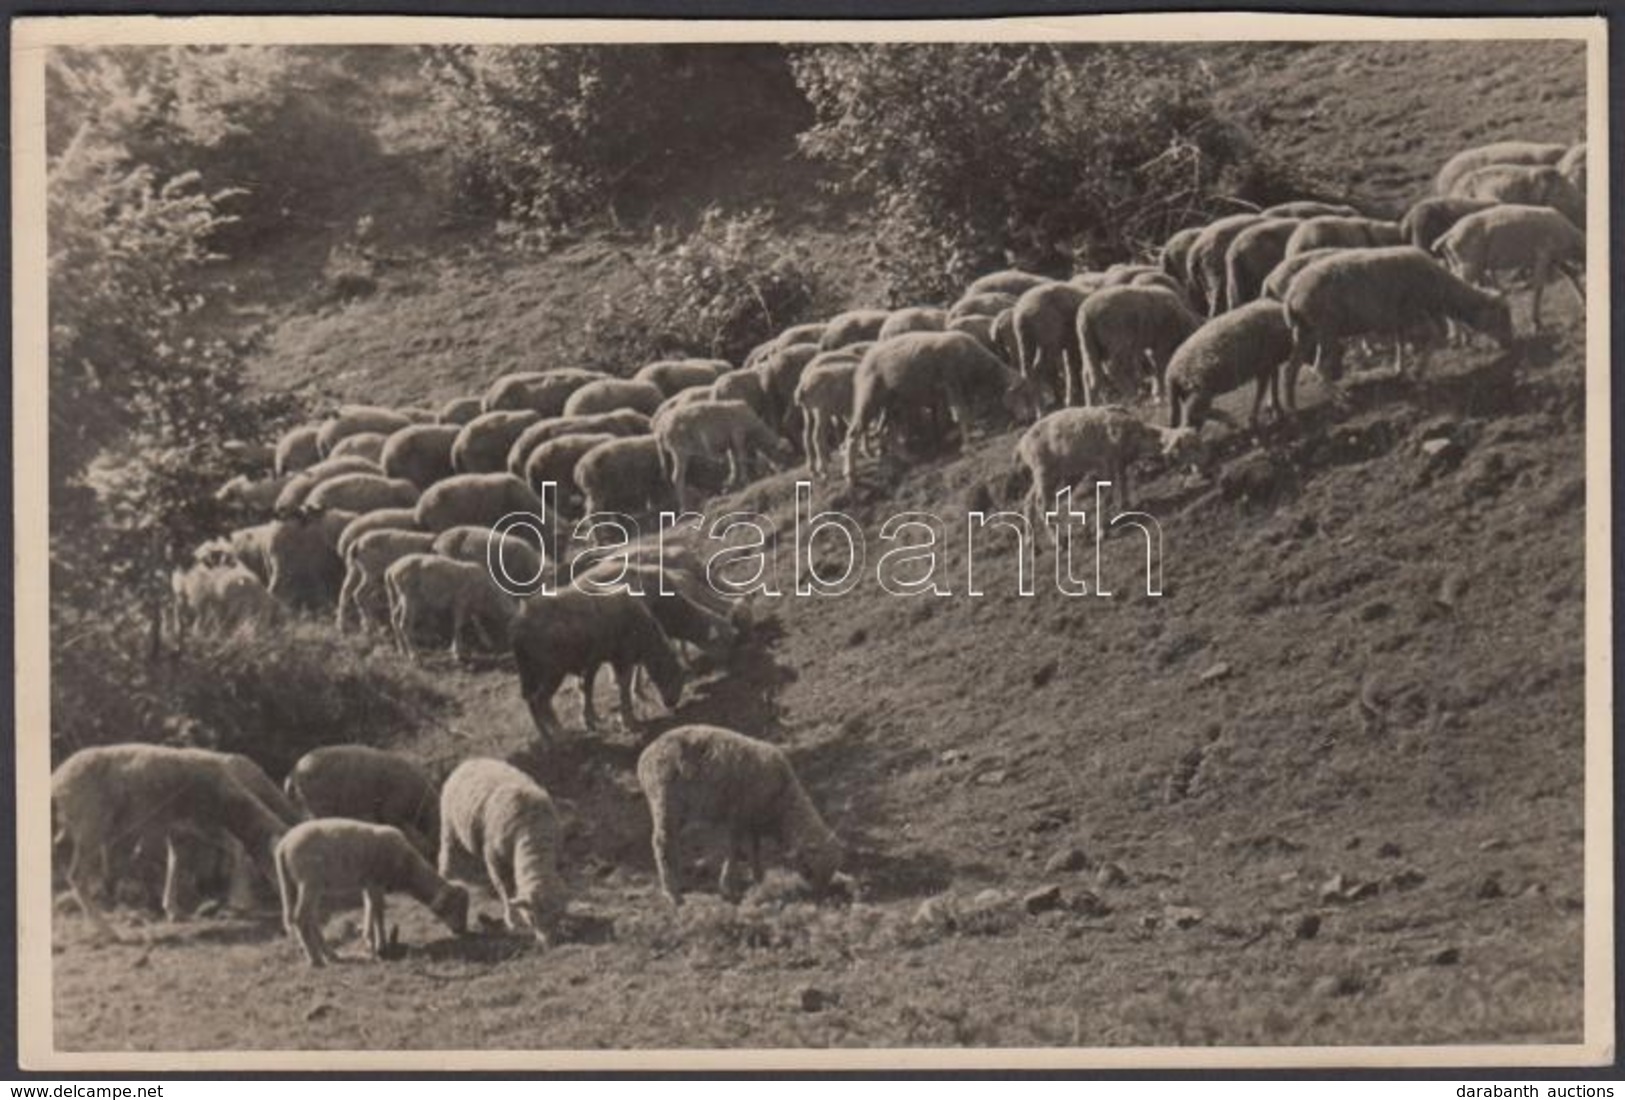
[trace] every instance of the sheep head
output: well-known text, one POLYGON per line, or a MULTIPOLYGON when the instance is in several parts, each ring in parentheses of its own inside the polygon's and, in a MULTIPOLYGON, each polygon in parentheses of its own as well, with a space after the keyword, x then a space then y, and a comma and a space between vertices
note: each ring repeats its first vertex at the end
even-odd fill
POLYGON ((467 932, 470 897, 466 888, 456 884, 448 884, 436 893, 429 906, 432 912, 456 935, 463 935, 467 932))

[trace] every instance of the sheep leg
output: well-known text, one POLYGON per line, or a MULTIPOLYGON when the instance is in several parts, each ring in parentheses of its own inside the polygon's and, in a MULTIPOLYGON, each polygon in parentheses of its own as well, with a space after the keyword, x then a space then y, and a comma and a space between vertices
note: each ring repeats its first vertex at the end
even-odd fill
POLYGON ((354 592, 357 586, 357 571, 352 569, 346 572, 337 603, 335 628, 338 633, 342 634, 346 632, 346 626, 348 617, 346 612, 354 596, 354 592))
POLYGON ((726 901, 737 903, 744 893, 738 882, 738 867, 747 858, 746 841, 742 829, 736 827, 730 831, 728 856, 724 861, 720 872, 718 885, 719 895, 726 901))
POLYGON ((363 918, 366 931, 365 937, 368 949, 373 958, 377 958, 381 956, 385 941, 384 902, 383 892, 375 886, 369 886, 363 890, 364 908, 363 918))
POLYGON ((1551 276, 1550 261, 1544 254, 1537 258, 1534 266, 1533 275, 1532 322, 1534 330, 1537 332, 1541 330, 1540 309, 1545 286, 1551 276))
POLYGON ((802 442, 809 472, 816 478, 819 474, 819 453, 816 444, 817 430, 815 426, 815 420, 816 414, 810 411, 804 411, 802 422, 802 442))
POLYGON ((626 729, 631 730, 637 727, 639 723, 632 691, 633 674, 638 666, 634 665, 623 667, 616 665, 614 669, 619 698, 619 711, 622 724, 626 729))
POLYGON ((298 888, 298 896, 295 902, 293 919, 298 930, 300 940, 310 966, 317 968, 324 966, 329 953, 322 939, 317 903, 312 891, 302 882, 298 888))
POLYGON ((1557 263, 1557 268, 1574 292, 1578 304, 1584 309, 1586 302, 1584 289, 1574 271, 1567 264, 1557 263))
POLYGON ((962 452, 970 448, 970 410, 965 396, 958 384, 951 381, 945 388, 948 407, 954 417, 958 421, 962 452))
POLYGON ((540 687, 529 696, 526 701, 539 735, 544 745, 551 746, 562 733, 562 725, 553 706, 553 697, 559 685, 555 682, 540 687))
MULTIPOLYGON (((86 853, 90 846, 76 841, 73 846, 73 851, 67 872, 67 878, 75 898, 97 935, 105 940, 117 942, 119 938, 99 908, 91 899, 91 876, 88 872, 86 853)), ((104 867, 106 862, 103 856, 104 867)))
POLYGON ((581 673, 582 713, 583 726, 588 730, 596 730, 598 721, 593 701, 596 677, 600 666, 595 664, 581 673))
POLYGON ((667 811, 664 799, 657 799, 658 805, 652 808, 653 828, 651 842, 658 878, 663 892, 672 906, 680 906, 683 900, 680 887, 678 837, 680 826, 673 813, 667 811))
POLYGON ((167 920, 171 922, 180 922, 184 916, 180 909, 178 898, 178 871, 180 860, 173 833, 166 835, 166 861, 165 876, 162 897, 162 906, 167 920))
POLYGON ((515 912, 514 899, 507 886, 498 854, 494 848, 488 847, 483 854, 488 880, 502 905, 504 926, 510 931, 521 930, 515 912))
POLYGON ((761 833, 753 830, 750 835, 751 862, 754 881, 759 885, 764 879, 764 872, 762 856, 761 833))

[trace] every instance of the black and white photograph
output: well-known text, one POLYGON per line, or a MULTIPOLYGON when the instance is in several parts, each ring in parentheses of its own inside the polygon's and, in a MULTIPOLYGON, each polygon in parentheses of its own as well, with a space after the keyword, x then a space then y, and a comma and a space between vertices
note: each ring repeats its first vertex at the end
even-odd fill
POLYGON ((1603 20, 1190 15, 858 23, 332 17, 18 20, 12 28, 19 1059, 32 1070, 788 1069, 1588 1065, 1614 1058, 1606 35, 1603 20))

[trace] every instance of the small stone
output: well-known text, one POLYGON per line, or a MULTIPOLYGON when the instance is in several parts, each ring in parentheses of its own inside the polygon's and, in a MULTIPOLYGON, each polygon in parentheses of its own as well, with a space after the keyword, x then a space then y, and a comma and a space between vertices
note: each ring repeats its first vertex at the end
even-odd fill
POLYGON ((1321 885, 1319 896, 1322 902, 1341 902, 1345 899, 1349 884, 1343 875, 1338 873, 1321 885))
POLYGON ((1095 883, 1098 889, 1110 888, 1126 884, 1129 880, 1129 876, 1119 863, 1109 862, 1101 867, 1096 876, 1095 883))
POLYGON ((304 1020, 313 1021, 326 1018, 334 1012, 334 1005, 324 1002, 313 1006, 304 1013, 304 1020))
POLYGON ((963 762, 969 759, 970 754, 966 751, 961 749, 951 749, 943 752, 939 758, 940 763, 944 765, 951 765, 963 762))
POLYGON ((982 785, 1001 785, 1008 779, 1008 772, 1003 769, 994 769, 977 775, 976 782, 982 785))
POLYGON ((1454 947, 1440 950, 1430 957, 1430 962, 1434 965, 1445 966, 1457 964, 1460 960, 1460 950, 1454 947))
POLYGON ((810 986, 802 989, 800 995, 800 1003, 802 1011, 810 1013, 815 1013, 838 1003, 839 997, 837 993, 823 990, 810 986))
POLYGON ((1381 858, 1399 858, 1402 854, 1402 850, 1398 844, 1391 842, 1385 842, 1377 849, 1377 855, 1381 858))
POLYGON ((1155 914, 1145 914, 1140 917, 1139 921, 1141 928, 1149 930, 1154 930, 1160 925, 1161 921, 1159 916, 1155 914))
POLYGON ((1444 578, 1435 597, 1435 603, 1447 609, 1455 607, 1466 591, 1468 584, 1467 578, 1464 573, 1457 571, 1451 573, 1444 578))
POLYGON ((1507 846, 1506 840, 1499 838, 1494 838, 1482 842, 1479 846, 1479 851, 1493 851, 1505 849, 1507 846))
POLYGON ((1452 440, 1445 438, 1433 438, 1423 442, 1420 448, 1422 452, 1432 459, 1455 446, 1452 440))
POLYGON ((1231 673, 1231 666, 1226 662, 1220 662, 1203 671, 1198 678, 1200 683, 1211 683, 1227 678, 1231 673))
POLYGON ((1044 866, 1045 873, 1050 874, 1083 870, 1088 868, 1089 862, 1087 855, 1079 848, 1073 847, 1057 852, 1048 859, 1044 866))
POLYGON ((1374 896, 1380 891, 1378 883, 1371 881, 1365 881, 1354 885, 1347 895, 1347 899, 1351 902, 1358 902, 1374 896))
POLYGON ((864 644, 868 637, 866 629, 858 628, 851 632, 847 640, 848 645, 854 647, 864 644))
POLYGON ((1033 687, 1042 688, 1052 681, 1058 669, 1058 663, 1052 659, 1032 674, 1031 681, 1033 687))
POLYGON ((1391 603, 1381 599, 1368 602, 1358 610, 1357 615, 1360 622, 1376 622, 1387 618, 1393 613, 1393 607, 1391 603))
POLYGON ((1201 923, 1205 916, 1203 911, 1194 907, 1182 906, 1167 906, 1164 911, 1165 918, 1178 929, 1187 929, 1201 923))
POLYGON ((1363 981, 1353 974, 1323 976, 1313 984, 1313 992, 1319 997, 1346 997, 1359 993, 1364 987, 1363 981))
POLYGON ((1294 937, 1300 940, 1308 940, 1313 939, 1317 936, 1321 926, 1321 917, 1314 913, 1308 913, 1301 916, 1296 923, 1294 929, 1294 937))
POLYGON ((1023 903, 1025 910, 1030 914, 1035 915, 1059 908, 1062 903, 1062 892, 1060 886, 1054 884, 1050 884, 1032 891, 1024 896, 1023 903))
POLYGON ((1476 892, 1478 899, 1488 900, 1501 898, 1506 894, 1498 876, 1490 875, 1481 882, 1476 892))
POLYGON ((1351 850, 1357 849, 1362 845, 1363 841, 1360 836, 1356 835, 1349 838, 1345 845, 1346 849, 1351 850))

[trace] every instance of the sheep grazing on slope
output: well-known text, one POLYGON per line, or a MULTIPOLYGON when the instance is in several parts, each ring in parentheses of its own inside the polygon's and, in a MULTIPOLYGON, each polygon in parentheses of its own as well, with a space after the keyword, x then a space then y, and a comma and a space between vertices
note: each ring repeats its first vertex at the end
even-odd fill
POLYGON ((852 408, 853 383, 860 358, 837 352, 820 356, 803 374, 795 394, 795 402, 802 413, 805 451, 811 473, 820 477, 827 469, 829 451, 844 430, 852 408))
POLYGON ((345 555, 345 575, 338 599, 335 628, 341 633, 345 632, 352 613, 363 630, 371 629, 375 617, 388 623, 389 615, 385 578, 390 567, 405 556, 432 552, 435 535, 423 532, 382 529, 365 533, 353 542, 345 555))
POLYGON ((627 593, 589 594, 574 588, 563 588, 550 595, 538 595, 525 602, 511 626, 510 637, 519 675, 521 692, 544 745, 551 745, 562 730, 551 699, 568 675, 581 677, 583 723, 589 731, 598 728, 593 699, 594 682, 601 665, 610 664, 616 677, 622 722, 631 727, 637 720, 631 692, 633 671, 640 666, 650 675, 667 707, 674 708, 682 695, 684 673, 662 628, 640 599, 627 593))
POLYGON ((238 781, 223 754, 147 744, 117 744, 84 749, 73 754, 53 772, 51 790, 54 818, 61 825, 56 844, 72 846, 66 877, 79 904, 99 935, 117 939, 104 915, 91 900, 91 864, 98 864, 103 880, 112 873, 112 848, 133 838, 162 838, 171 851, 164 896, 169 903, 178 866, 173 835, 181 826, 229 832, 265 869, 271 866, 272 847, 290 825, 238 781))
MULTIPOLYGON (((1202 323, 1177 294, 1159 287, 1118 286, 1103 289, 1090 296, 1077 312, 1077 339, 1082 352, 1080 371, 1083 404, 1093 404, 1093 387, 1103 380, 1132 396, 1138 392, 1138 367, 1148 362, 1153 394, 1161 396, 1164 368, 1176 348, 1202 323)), ((1075 391, 1071 374, 1067 375, 1067 405, 1071 405, 1075 391)))
POLYGON ((621 437, 610 433, 587 433, 558 436, 538 446, 531 452, 522 471, 526 481, 539 496, 543 494, 545 485, 551 483, 556 486, 554 500, 561 513, 576 514, 580 495, 574 480, 576 466, 582 457, 600 444, 621 437))
POLYGON ((275 476, 282 477, 304 470, 320 461, 322 457, 318 441, 320 427, 316 425, 307 425, 290 430, 279 439, 276 447, 274 461, 275 476))
POLYGON ((1288 241, 1301 225, 1296 218, 1274 217, 1254 224, 1237 235, 1230 245, 1226 255, 1226 274, 1227 308, 1232 310, 1258 297, 1264 280, 1284 256, 1288 241))
POLYGON ((1303 269, 1318 260, 1348 250, 1336 248, 1322 248, 1299 253, 1293 256, 1283 258, 1271 271, 1264 281, 1262 287, 1262 297, 1278 303, 1284 296, 1291 283, 1303 269))
POLYGON ((493 529, 475 525, 466 525, 448 529, 435 536, 432 548, 434 553, 444 557, 485 567, 493 577, 501 577, 510 589, 535 583, 546 576, 544 557, 532 545, 511 534, 499 534, 493 529))
POLYGON ((296 609, 321 610, 332 606, 342 585, 344 564, 337 552, 337 541, 357 513, 346 511, 299 511, 273 524, 266 539, 269 565, 268 592, 280 602, 296 609))
POLYGON ((461 428, 451 450, 452 467, 461 474, 495 473, 505 470, 508 452, 519 436, 541 419, 540 414, 529 410, 504 410, 484 413, 461 428))
POLYGON ((966 295, 953 304, 947 315, 949 322, 968 316, 995 316, 1004 310, 1013 308, 1020 297, 1019 294, 999 292, 982 292, 966 295))
POLYGON ((391 891, 405 892, 429 908, 455 935, 466 931, 469 896, 464 888, 444 880, 401 832, 394 827, 338 818, 323 818, 302 823, 290 829, 275 848, 275 863, 281 895, 284 926, 290 938, 300 941, 311 967, 320 967, 336 957, 321 935, 326 906, 359 890, 364 898, 364 938, 371 955, 380 957, 385 947, 385 895, 391 891))
POLYGON ((1292 338, 1281 307, 1276 301, 1255 301, 1208 321, 1177 348, 1167 367, 1166 384, 1170 427, 1200 429, 1210 416, 1235 428, 1239 426, 1226 412, 1213 407, 1214 399, 1253 380, 1256 384, 1250 422, 1256 431, 1262 398, 1268 389, 1278 414, 1281 410, 1278 383, 1278 368, 1292 356, 1292 338))
POLYGON ((1286 243, 1283 258, 1291 257, 1303 252, 1325 248, 1356 249, 1400 245, 1404 239, 1401 227, 1395 222, 1359 217, 1322 216, 1301 221, 1286 243))
POLYGON ((345 527, 339 536, 335 546, 336 551, 341 558, 347 558, 351 546, 364 535, 374 531, 384 530, 417 531, 415 508, 385 508, 360 514, 345 527))
POLYGON ((973 399, 997 394, 1007 412, 1021 421, 1033 419, 1037 403, 1032 385, 965 333, 913 333, 874 345, 865 355, 854 376, 853 412, 843 447, 844 474, 849 484, 853 478, 853 448, 884 415, 905 415, 909 407, 934 411, 945 403, 958 424, 962 444, 968 446, 973 399))
MULTIPOLYGON (((605 434, 621 437, 648 433, 651 417, 634 410, 623 409, 608 413, 576 417, 558 416, 532 423, 514 442, 510 448, 507 460, 508 473, 524 478, 527 460, 535 449, 545 443, 566 435, 605 434)), ((682 390, 682 394, 668 400, 677 400, 686 395, 703 391, 703 388, 682 390)))
POLYGON ((317 441, 319 451, 323 457, 332 457, 333 448, 346 437, 364 433, 378 433, 389 434, 414 422, 409 416, 399 411, 375 406, 358 406, 345 406, 339 413, 322 424, 318 432, 317 441))
POLYGON ((664 470, 659 441, 651 434, 619 438, 603 442, 583 456, 575 466, 575 482, 584 499, 584 508, 587 513, 615 513, 635 516, 664 508, 672 504, 672 486, 664 470))
POLYGON ((1234 214, 1217 220, 1204 227, 1193 242, 1187 255, 1185 281, 1195 299, 1209 316, 1215 315, 1222 310, 1227 299, 1225 283, 1225 260, 1230 243, 1243 231, 1264 219, 1263 214, 1234 214))
POLYGON ((1017 351, 1016 368, 1042 393, 1045 389, 1058 400, 1063 391, 1070 397, 1072 376, 1081 366, 1081 352, 1077 340, 1077 319, 1080 307, 1089 295, 1069 283, 1050 283, 1025 292, 1013 307, 1011 316, 1017 351))
POLYGON ((829 322, 808 322, 793 326, 782 331, 772 342, 775 347, 785 347, 800 343, 818 343, 829 326, 829 322))
POLYGON ((710 388, 709 399, 745 401, 765 422, 773 422, 776 417, 766 378, 760 367, 732 372, 720 378, 710 388))
POLYGON ((292 475, 274 476, 256 480, 239 474, 222 485, 215 495, 215 500, 225 507, 242 515, 262 519, 271 516, 281 493, 291 479, 292 475))
POLYGON ((1424 199, 1411 206, 1399 223, 1405 243, 1430 252, 1437 240, 1462 218, 1495 205, 1491 200, 1444 196, 1424 199))
POLYGON ((1043 276, 1017 270, 1005 270, 980 276, 973 280, 965 290, 964 298, 986 293, 999 293, 1017 296, 1034 287, 1053 281, 1043 276))
POLYGON ((602 372, 576 368, 560 368, 541 372, 525 372, 501 376, 492 383, 482 398, 482 409, 487 412, 510 410, 532 411, 544 418, 559 416, 575 391, 591 383, 609 377, 602 372))
POLYGON ((1535 331, 1541 328, 1540 309, 1544 288, 1554 269, 1564 275, 1583 308, 1586 297, 1573 268, 1586 262, 1586 236, 1558 211, 1544 206, 1501 205, 1465 216, 1437 241, 1434 249, 1446 258, 1453 270, 1469 283, 1478 283, 1486 273, 1497 270, 1530 270, 1533 289, 1532 318, 1535 331))
POLYGON ((484 411, 481 398, 474 396, 463 396, 448 400, 440 406, 436 413, 436 423, 446 426, 460 426, 472 420, 484 411))
POLYGON ((1404 334, 1422 327, 1437 330, 1441 321, 1449 317, 1492 336, 1504 350, 1513 346, 1510 312, 1505 299, 1479 290, 1460 280, 1419 249, 1401 247, 1351 250, 1313 263, 1296 277, 1282 304, 1293 338, 1294 350, 1284 379, 1287 408, 1295 409, 1294 389, 1297 370, 1312 357, 1318 374, 1332 384, 1341 376, 1342 340, 1370 333, 1393 336, 1396 346, 1396 370, 1402 370, 1404 334))
POLYGON ((947 326, 947 312, 937 307, 910 307, 893 311, 881 328, 876 339, 883 340, 911 332, 922 331, 944 331, 947 326))
POLYGON ((1583 229, 1586 223, 1584 195, 1554 166, 1494 164, 1470 173, 1457 182, 1451 194, 1459 197, 1483 199, 1505 204, 1547 206, 1559 211, 1576 226, 1583 229))
POLYGON ((570 395, 561 413, 566 416, 583 416, 609 413, 621 410, 632 410, 651 417, 665 399, 666 394, 652 382, 621 379, 602 379, 583 386, 570 395))
MULTIPOLYGON (((776 350, 754 368, 759 377, 766 400, 766 413, 760 415, 765 424, 776 428, 786 425, 794 406, 794 394, 802 373, 812 360, 822 353, 815 345, 797 344, 776 350)), ((859 345, 848 345, 841 350, 852 350, 859 345)), ((724 399, 717 396, 713 389, 713 399, 724 399)))
POLYGON ((519 514, 542 529, 545 538, 555 517, 544 514, 544 503, 521 479, 506 473, 458 475, 435 484, 423 493, 417 504, 416 519, 419 528, 437 533, 459 526, 471 525, 493 527, 506 517, 519 514))
POLYGON ((787 443, 758 418, 745 402, 702 401, 672 410, 654 421, 654 435, 658 444, 662 468, 670 479, 681 507, 688 505, 688 473, 691 462, 726 453, 729 469, 727 485, 742 486, 751 455, 764 454, 788 462, 793 458, 793 451, 787 443))
POLYGON ((380 463, 382 451, 388 435, 382 432, 364 432, 345 437, 334 445, 330 453, 330 457, 342 457, 348 455, 357 455, 376 463, 380 463))
POLYGON ((399 830, 420 852, 433 859, 439 831, 438 789, 419 765, 391 752, 359 744, 321 746, 300 758, 283 782, 286 797, 313 818, 345 818, 391 826, 399 830))
POLYGON ((633 380, 653 384, 668 398, 689 388, 709 385, 732 368, 725 360, 685 359, 659 361, 647 364, 635 373, 633 380))
POLYGON ((1460 179, 1481 168, 1497 164, 1522 165, 1549 165, 1557 163, 1565 154, 1567 147, 1561 144, 1520 141, 1504 141, 1462 151, 1449 159, 1435 177, 1434 190, 1437 195, 1448 195, 1454 193, 1456 184, 1460 179))
POLYGON ((364 514, 378 509, 409 508, 416 506, 419 494, 417 487, 408 480, 387 478, 377 474, 356 473, 338 476, 324 481, 313 489, 303 505, 307 508, 329 510, 346 510, 364 514))
POLYGON ((320 461, 297 474, 284 485, 275 502, 274 513, 279 516, 290 513, 306 504, 312 493, 326 481, 354 474, 366 474, 376 476, 382 473, 376 463, 359 456, 341 456, 320 461))
POLYGON ((1136 278, 1146 275, 1160 273, 1160 266, 1156 264, 1142 263, 1118 263, 1110 266, 1103 274, 1098 289, 1108 287, 1130 285, 1136 278))
POLYGON ((1034 524, 1042 522, 1041 513, 1053 507, 1056 494, 1092 475, 1110 477, 1118 508, 1128 508, 1132 495, 1129 480, 1129 468, 1137 459, 1159 453, 1173 462, 1195 457, 1199 452, 1197 431, 1190 428, 1167 428, 1146 424, 1120 405, 1055 410, 1027 429, 1016 445, 1014 457, 1030 471, 1033 482, 1022 509, 1034 524))
POLYGON ((457 424, 423 424, 410 426, 393 433, 385 442, 379 460, 383 473, 389 477, 411 481, 421 492, 437 482, 453 475, 455 471, 451 454, 462 429, 457 424))
POLYGON ((483 866, 490 885, 503 905, 504 924, 511 930, 529 929, 539 943, 548 945, 567 909, 567 891, 558 867, 563 833, 554 804, 545 790, 531 778, 510 765, 493 759, 475 758, 462 761, 447 778, 441 790, 439 874, 450 879, 458 864, 473 859, 483 866))
POLYGON ((627 563, 613 557, 579 573, 573 583, 592 594, 616 591, 627 592, 642 602, 681 654, 684 643, 714 657, 721 657, 737 641, 738 631, 728 617, 706 605, 715 601, 716 594, 702 592, 708 583, 700 577, 662 563, 627 563))
POLYGON ((843 846, 819 814, 782 749, 726 728, 707 725, 684 725, 666 732, 643 750, 636 771, 653 820, 652 845, 662 890, 673 906, 682 904, 678 841, 685 824, 703 822, 725 827, 729 834, 729 856, 723 865, 718 887, 724 897, 734 900, 739 896, 734 873, 748 858, 755 882, 763 881, 762 839, 770 836, 782 844, 788 861, 820 894, 834 882, 844 857, 843 846))
POLYGON ((1352 206, 1314 201, 1291 201, 1266 208, 1261 212, 1265 217, 1302 219, 1320 216, 1359 216, 1359 211, 1352 206))
POLYGON ((832 350, 852 344, 876 339, 890 312, 882 309, 858 309, 841 313, 830 319, 819 338, 817 346, 821 350, 832 350))
POLYGON ((280 617, 280 606, 270 595, 262 581, 245 567, 234 562, 228 565, 197 565, 185 570, 175 570, 171 580, 172 602, 170 622, 177 644, 182 643, 188 630, 195 629, 203 633, 232 631, 251 624, 270 625, 280 617))
POLYGON ((503 632, 517 611, 518 600, 500 589, 485 566, 420 552, 404 555, 388 567, 383 576, 397 648, 415 663, 419 657, 412 638, 424 619, 448 615, 452 623, 450 652, 457 661, 462 659, 462 639, 466 627, 471 625, 487 649, 496 649, 503 632))
POLYGON ((1188 273, 1189 269, 1188 260, 1189 252, 1204 228, 1198 225, 1178 230, 1167 239, 1159 255, 1159 266, 1163 273, 1173 279, 1182 287, 1190 287, 1188 273))
POLYGON ((270 552, 271 538, 276 526, 274 521, 232 531, 224 540, 228 547, 232 558, 249 570, 263 584, 268 586, 271 578, 271 559, 270 552))
MULTIPOLYGON (((943 331, 963 332, 971 336, 990 351, 1002 356, 1003 352, 993 335, 993 331, 995 319, 982 315, 968 315, 949 322, 944 326, 943 331)), ((1008 311, 1000 316, 1009 316, 1008 311)))

